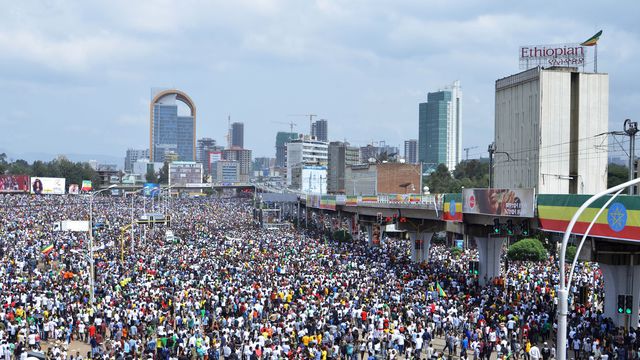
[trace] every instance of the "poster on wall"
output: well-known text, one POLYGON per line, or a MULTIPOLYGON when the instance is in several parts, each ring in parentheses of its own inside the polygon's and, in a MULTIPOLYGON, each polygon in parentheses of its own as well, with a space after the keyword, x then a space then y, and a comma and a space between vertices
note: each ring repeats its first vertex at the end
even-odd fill
POLYGON ((524 217, 534 218, 534 189, 495 189, 479 188, 477 189, 463 189, 463 213, 468 214, 477 214, 497 216, 524 217))
POLYGON ((61 195, 65 194, 65 185, 66 179, 64 178, 35 177, 31 177, 31 194, 46 194, 61 195))

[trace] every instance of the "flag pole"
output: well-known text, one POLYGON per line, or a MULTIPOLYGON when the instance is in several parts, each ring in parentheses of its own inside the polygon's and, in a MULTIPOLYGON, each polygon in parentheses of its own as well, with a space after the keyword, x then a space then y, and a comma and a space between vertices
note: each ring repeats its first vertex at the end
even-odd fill
POLYGON ((597 52, 598 46, 596 42, 595 46, 594 57, 594 73, 597 73, 597 52))

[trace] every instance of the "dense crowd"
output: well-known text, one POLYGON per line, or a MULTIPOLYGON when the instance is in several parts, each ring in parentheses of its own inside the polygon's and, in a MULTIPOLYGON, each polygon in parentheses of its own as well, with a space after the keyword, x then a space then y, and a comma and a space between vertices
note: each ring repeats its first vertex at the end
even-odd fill
MULTIPOLYGON (((552 258, 542 263, 508 263, 504 278, 491 279, 489 286, 478 287, 476 277, 468 275, 468 262, 478 257, 473 249, 454 256, 446 246, 432 246, 429 262, 413 265, 409 260, 409 244, 406 240, 388 239, 378 248, 358 239, 348 243, 321 241, 316 232, 286 228, 265 231, 253 222, 251 201, 235 199, 193 198, 172 200, 168 207, 175 239, 165 238, 167 226, 136 227, 133 245, 124 227, 131 223, 132 201, 128 198, 96 197, 93 203, 95 264, 95 303, 91 305, 87 233, 55 231, 55 221, 88 219, 88 196, 58 196, 0 195, 0 357, 20 359, 46 344, 49 359, 103 358, 108 359, 152 358, 157 359, 439 359, 454 356, 466 359, 501 358, 544 360, 554 357, 557 266, 552 258), (89 353, 70 353, 66 346, 72 341, 88 343, 89 353)), ((637 358, 636 333, 623 333, 601 315, 599 270, 591 263, 579 267, 579 283, 590 284, 591 294, 585 302, 573 301, 569 324, 569 358, 582 359, 637 358)), ((136 216, 151 209, 151 201, 135 197, 133 206, 136 216)))

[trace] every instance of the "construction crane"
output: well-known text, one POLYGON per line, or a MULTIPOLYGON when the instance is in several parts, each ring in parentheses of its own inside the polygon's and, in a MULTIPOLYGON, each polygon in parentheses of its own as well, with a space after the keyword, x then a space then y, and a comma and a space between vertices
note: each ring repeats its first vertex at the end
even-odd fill
POLYGON ((466 155, 465 156, 465 160, 468 160, 469 158, 469 150, 475 149, 479 147, 478 146, 474 146, 472 147, 465 148, 462 150, 464 150, 466 155))
POLYGON ((274 121, 271 122, 275 123, 289 125, 290 129, 290 133, 293 133, 293 128, 297 126, 297 123, 293 122, 294 121, 290 122, 274 121))
POLYGON ((317 117, 319 115, 311 114, 290 114, 287 116, 302 116, 309 117, 310 125, 310 136, 312 133, 312 129, 313 117, 317 117))

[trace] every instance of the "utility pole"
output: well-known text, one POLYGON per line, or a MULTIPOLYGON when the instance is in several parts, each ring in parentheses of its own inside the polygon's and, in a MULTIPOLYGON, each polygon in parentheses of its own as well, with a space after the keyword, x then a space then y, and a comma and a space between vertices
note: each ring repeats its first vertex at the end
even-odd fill
POLYGON ((489 188, 493 188, 493 157, 496 150, 496 147, 495 142, 493 142, 489 144, 488 148, 490 164, 489 173, 489 188))
MULTIPOLYGON (((629 119, 626 119, 623 126, 625 134, 630 137, 629 163, 629 182, 635 178, 634 167, 635 169, 635 136, 638 131, 638 122, 633 122, 629 119)), ((630 186, 628 189, 628 195, 634 195, 636 186, 630 186)))

